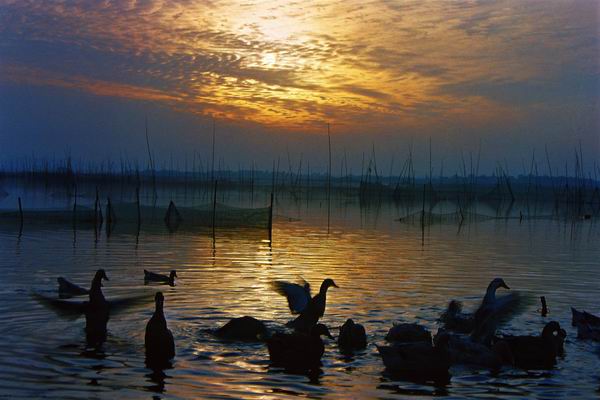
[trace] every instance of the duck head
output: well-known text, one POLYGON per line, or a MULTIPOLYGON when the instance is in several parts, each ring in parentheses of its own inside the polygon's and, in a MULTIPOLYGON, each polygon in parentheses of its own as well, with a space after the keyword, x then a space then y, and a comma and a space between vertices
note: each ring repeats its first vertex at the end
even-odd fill
POLYGON ((170 279, 171 280, 172 280, 177 277, 176 271, 175 270, 171 270, 170 273, 169 277, 170 279))
POLYGON ((323 281, 323 282, 320 289, 320 292, 326 292, 328 288, 332 286, 338 288, 339 288, 332 279, 328 278, 323 281))
POLYGON ((510 289, 507 284, 506 284, 502 278, 494 278, 490 283, 488 287, 488 291, 489 290, 491 289, 495 291, 496 290, 499 288, 503 288, 511 290, 510 289))
POLYGON ((92 286, 96 285, 100 287, 102 286, 102 279, 109 281, 107 280, 109 280, 106 274, 104 269, 98 269, 94 277, 92 282, 92 286))
POLYGON ((554 336, 560 337, 564 335, 563 340, 565 336, 566 338, 566 333, 567 332, 562 329, 557 321, 551 321, 547 323, 543 329, 541 336, 545 338, 551 338, 556 337, 554 336))
POLYGON ((311 334, 318 336, 325 336, 331 339, 334 339, 329 330, 324 324, 321 323, 317 323, 311 330, 311 334))

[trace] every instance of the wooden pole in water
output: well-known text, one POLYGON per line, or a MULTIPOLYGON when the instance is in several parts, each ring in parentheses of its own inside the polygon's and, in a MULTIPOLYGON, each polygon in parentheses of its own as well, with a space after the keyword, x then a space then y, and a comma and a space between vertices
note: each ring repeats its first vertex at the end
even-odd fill
POLYGON ((136 187, 136 198, 137 214, 137 218, 138 232, 141 225, 141 219, 140 200, 140 195, 139 193, 140 189, 139 185, 137 186, 136 187))
POLYGON ((541 296, 540 298, 542 306, 541 313, 542 316, 545 317, 547 316, 548 312, 548 310, 545 296, 541 296))
POLYGON ((96 185, 96 195, 94 209, 94 226, 96 230, 96 228, 98 224, 98 215, 99 197, 98 188, 96 185))
POLYGON ((212 229, 213 243, 215 240, 215 233, 216 213, 217 193, 217 180, 215 180, 214 183, 213 203, 212 225, 212 229))
POLYGON ((269 215, 268 225, 269 233, 269 240, 271 243, 272 239, 272 230, 273 212, 274 194, 275 193, 271 192, 270 202, 269 215))
POLYGON ((424 208, 425 204, 425 194, 426 184, 423 185, 422 207, 421 218, 422 238, 422 246, 424 246, 424 235, 425 217, 425 212, 424 208))
POLYGON ((330 125, 328 122, 327 126, 328 138, 328 154, 329 158, 328 167, 328 175, 327 190, 328 210, 327 214, 328 228, 328 233, 330 228, 330 222, 331 200, 331 175, 332 171, 331 148, 330 125))
POLYGON ((110 233, 112 221, 112 216, 113 212, 112 211, 112 207, 110 197, 107 197, 106 220, 106 231, 107 237, 110 236, 110 233))
POLYGON ((22 198, 18 197, 18 201, 20 220, 20 231, 19 235, 20 237, 22 232, 23 226, 23 213, 21 199, 22 198))

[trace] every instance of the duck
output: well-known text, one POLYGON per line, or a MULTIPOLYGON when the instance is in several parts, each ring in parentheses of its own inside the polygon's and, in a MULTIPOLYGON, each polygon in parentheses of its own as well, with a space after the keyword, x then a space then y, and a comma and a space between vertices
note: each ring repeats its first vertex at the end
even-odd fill
POLYGON ((451 364, 447 348, 448 340, 448 336, 440 338, 434 346, 430 343, 420 342, 398 344, 394 344, 390 346, 377 346, 378 351, 381 356, 387 372, 402 378, 419 382, 434 382, 440 384, 448 383, 450 378, 449 369, 451 364))
POLYGON ((86 322, 85 330, 88 343, 92 346, 97 346, 106 340, 107 332, 107 323, 109 318, 110 304, 105 298, 102 292, 102 279, 109 281, 104 269, 98 269, 93 279, 89 293, 89 301, 85 304, 84 311, 86 322))
POLYGON ((320 361, 324 353, 324 344, 320 336, 325 336, 333 340, 328 328, 323 324, 319 323, 312 327, 309 333, 299 332, 288 333, 280 332, 276 333, 267 340, 267 344, 271 365, 283 367, 288 371, 299 372, 304 372, 316 369, 320 366, 320 361))
POLYGON ((462 310, 463 306, 461 302, 456 300, 451 300, 446 310, 439 319, 442 324, 442 329, 449 331, 466 334, 472 332, 474 327, 474 318, 473 314, 465 313, 462 310))
POLYGON ((299 314, 297 318, 287 324, 299 332, 309 333, 323 315, 325 311, 327 291, 329 287, 334 287, 339 288, 331 278, 326 278, 322 283, 318 294, 311 298, 310 291, 310 285, 304 280, 302 285, 283 281, 273 281, 272 288, 277 292, 287 298, 289 307, 292 314, 299 314))
POLYGON ((572 325, 577 328, 578 334, 578 339, 590 339, 596 341, 600 341, 600 318, 592 314, 585 311, 579 311, 572 307, 572 325))
POLYGON ((146 363, 150 366, 159 366, 168 364, 169 361, 175 357, 175 345, 172 333, 168 328, 163 309, 164 305, 164 297, 162 292, 155 293, 155 310, 152 316, 146 325, 145 334, 145 345, 146 363))
POLYGON ((363 325, 355 323, 352 319, 347 319, 345 323, 340 327, 337 342, 340 349, 345 352, 349 352, 366 348, 367 344, 366 330, 363 325))
POLYGON ((559 323, 555 321, 550 321, 544 327, 540 335, 524 335, 520 336, 504 335, 500 339, 507 343, 514 357, 514 365, 523 369, 551 369, 555 366, 557 357, 562 355, 564 348, 564 342, 566 335, 566 331, 560 327, 559 323))
POLYGON ((505 322, 518 313, 524 311, 525 302, 523 297, 517 292, 513 292, 497 298, 496 293, 499 288, 504 288, 510 291, 510 288, 502 278, 495 278, 489 284, 483 299, 480 305, 473 315, 473 328, 470 334, 472 340, 490 346, 496 330, 500 324, 505 322))
POLYGON ((514 365, 514 357, 508 343, 502 340, 498 340, 491 347, 472 341, 468 335, 454 333, 439 329, 434 339, 434 343, 437 343, 442 337, 447 336, 447 348, 450 361, 452 365, 458 364, 489 369, 493 371, 497 371, 504 365, 514 365))
POLYGON ((70 298, 68 297, 87 295, 89 294, 89 290, 70 282, 66 279, 62 277, 57 277, 58 286, 58 292, 60 298, 70 298))
POLYGON ((385 337, 386 341, 400 343, 406 343, 421 342, 431 344, 432 342, 432 337, 431 333, 427 328, 415 323, 394 323, 393 327, 389 329, 389 330, 385 337))
POLYGON ((165 275, 152 272, 148 271, 149 270, 144 269, 144 279, 145 283, 152 282, 164 283, 169 285, 174 286, 177 275, 175 270, 171 270, 169 275, 165 275))
POLYGON ((214 331, 214 334, 221 339, 229 340, 250 341, 262 341, 269 337, 269 330, 263 322, 253 317, 247 316, 236 318, 234 318, 227 322, 226 324, 214 331))

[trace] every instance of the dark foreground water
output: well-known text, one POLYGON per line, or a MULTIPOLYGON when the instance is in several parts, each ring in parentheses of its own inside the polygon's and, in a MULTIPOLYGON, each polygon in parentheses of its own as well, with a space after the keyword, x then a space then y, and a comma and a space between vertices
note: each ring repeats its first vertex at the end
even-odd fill
MULTIPOLYGON (((247 398, 376 398, 448 396, 455 399, 467 396, 503 398, 597 398, 600 385, 600 359, 596 344, 577 340, 575 330, 570 325, 570 306, 600 312, 600 231, 592 220, 573 224, 548 220, 526 221, 485 221, 458 227, 453 223, 430 226, 422 247, 420 227, 393 220, 404 213, 392 205, 362 209, 354 200, 333 202, 330 230, 327 226, 327 206, 323 201, 295 202, 281 197, 277 203, 272 245, 263 230, 218 230, 215 245, 208 232, 160 234, 142 231, 139 237, 116 233, 108 238, 83 229, 74 233, 70 226, 26 227, 20 239, 14 226, 0 229, 0 397, 7 398, 247 398), (526 371, 507 368, 494 376, 486 371, 452 367, 452 382, 444 387, 414 384, 387 377, 376 347, 394 321, 417 322, 437 330, 436 319, 451 298, 464 299, 466 308, 475 307, 490 280, 499 275, 514 289, 548 299, 551 314, 545 319, 539 315, 537 303, 503 329, 513 333, 538 333, 548 319, 556 319, 568 332, 565 356, 552 371, 526 371), (366 326, 370 346, 350 358, 342 356, 333 340, 327 343, 321 373, 317 379, 287 374, 270 366, 265 345, 220 342, 205 332, 236 316, 251 315, 279 327, 290 319, 285 299, 271 291, 268 284, 275 279, 295 280, 300 275, 317 288, 324 277, 334 278, 341 289, 330 289, 324 322, 333 329, 350 317, 366 326), (173 368, 156 375, 144 367, 144 327, 153 310, 153 303, 126 311, 109 320, 109 337, 100 352, 85 348, 84 319, 66 320, 32 300, 31 291, 55 295, 57 275, 87 286, 97 268, 105 268, 111 280, 104 285, 107 298, 156 290, 143 284, 143 268, 156 271, 177 270, 179 277, 176 287, 163 287, 167 320, 176 340, 177 354, 173 368)), ((0 202, 0 208, 14 208, 13 193, 0 202)), ((61 203, 40 195, 26 202, 61 203)), ((268 205, 266 194, 255 198, 255 206, 268 205)))

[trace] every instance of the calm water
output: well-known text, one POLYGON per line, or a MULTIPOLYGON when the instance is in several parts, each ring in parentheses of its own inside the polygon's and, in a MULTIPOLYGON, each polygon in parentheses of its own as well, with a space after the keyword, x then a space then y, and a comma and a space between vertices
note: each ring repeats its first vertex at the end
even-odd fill
MULTIPOLYGON (((326 204, 320 200, 293 202, 282 197, 277 202, 272 244, 261 230, 217 231, 216 246, 207 232, 167 234, 143 233, 138 237, 116 233, 107 238, 82 229, 74 235, 71 227, 26 227, 21 238, 12 226, 0 229, 0 397, 97 398, 279 398, 300 396, 314 398, 377 398, 445 396, 459 398, 465 396, 509 398, 596 397, 600 386, 600 361, 596 344, 576 340, 576 332, 570 325, 570 306, 600 312, 600 273, 600 229, 589 220, 574 226, 554 221, 489 221, 463 226, 459 232, 456 225, 436 225, 429 228, 422 247, 420 227, 393 221, 405 212, 390 205, 362 210, 354 200, 333 202, 328 233, 326 204), (527 372, 507 368, 495 377, 488 372, 453 367, 451 384, 442 388, 394 380, 385 375, 376 348, 394 321, 417 322, 436 330, 436 319, 451 298, 465 299, 465 308, 474 307, 491 279, 501 275, 512 288, 549 299, 550 318, 558 320, 568 333, 565 356, 551 372, 527 372), (206 333, 205 329, 218 327, 231 318, 249 314, 279 327, 290 319, 285 299, 269 290, 269 282, 276 279, 295 280, 300 275, 317 288, 324 277, 333 278, 341 288, 330 290, 324 323, 333 328, 341 325, 349 316, 366 326, 370 346, 350 359, 341 355, 333 341, 327 342, 321 375, 316 380, 270 368, 265 345, 221 343, 206 333), (178 270, 177 287, 163 287, 167 320, 176 340, 177 355, 172 369, 159 376, 144 367, 144 327, 153 310, 153 303, 123 312, 109 321, 109 338, 100 353, 85 350, 83 319, 65 320, 35 302, 29 294, 33 291, 55 294, 57 276, 65 276, 86 287, 97 268, 105 268, 111 280, 104 285, 107 298, 156 289, 143 285, 143 268, 156 271, 178 270)), ((547 320, 539 316, 537 303, 505 328, 505 332, 538 333, 547 320)), ((68 205, 65 199, 28 192, 24 204, 68 205)), ((0 208, 14 208, 15 192, 0 201, 0 208)), ((254 206, 268 205, 265 193, 254 198, 254 206)), ((229 203, 244 203, 243 199, 229 197, 229 203)))

